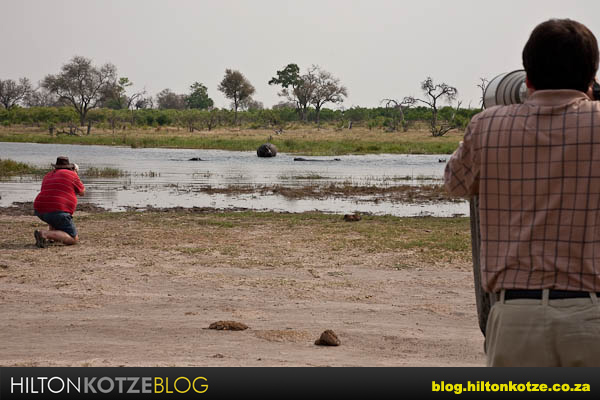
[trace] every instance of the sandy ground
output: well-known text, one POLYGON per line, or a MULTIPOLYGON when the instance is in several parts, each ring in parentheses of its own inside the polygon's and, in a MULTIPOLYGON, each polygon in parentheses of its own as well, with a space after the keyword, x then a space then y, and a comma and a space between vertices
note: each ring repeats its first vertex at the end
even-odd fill
POLYGON ((223 217, 208 213, 78 213, 75 217, 82 243, 71 247, 57 245, 42 249, 34 247, 33 230, 44 225, 34 216, 0 212, 0 228, 6 233, 0 240, 0 365, 6 366, 484 366, 483 338, 478 328, 470 262, 463 257, 451 257, 437 262, 427 261, 419 249, 370 245, 364 235, 376 234, 383 220, 346 223, 340 218, 288 218, 264 215, 223 217), (220 331, 207 329, 211 323, 221 320, 236 320, 251 327, 243 331, 220 331), (314 342, 325 329, 333 329, 341 340, 340 347, 315 346, 314 342))

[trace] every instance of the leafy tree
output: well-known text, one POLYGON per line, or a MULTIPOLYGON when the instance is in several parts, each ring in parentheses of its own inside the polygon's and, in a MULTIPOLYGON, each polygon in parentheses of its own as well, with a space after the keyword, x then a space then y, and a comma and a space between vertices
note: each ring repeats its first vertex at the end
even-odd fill
POLYGON ((86 116, 88 111, 96 107, 104 98, 108 85, 114 85, 116 80, 116 68, 113 64, 108 63, 99 68, 93 66, 91 60, 87 58, 79 56, 74 56, 70 62, 62 66, 61 72, 55 75, 47 75, 42 83, 42 87, 46 89, 71 105, 75 110, 79 116, 81 126, 84 125, 86 116))
POLYGON ((294 88, 300 84, 302 80, 300 74, 300 70, 297 64, 292 63, 287 65, 284 69, 276 72, 277 77, 273 77, 268 83, 270 85, 281 85, 283 89, 287 89, 290 87, 294 88))
POLYGON ((208 109, 212 107, 214 103, 212 99, 208 95, 206 86, 198 82, 196 82, 190 86, 190 94, 187 96, 186 101, 188 108, 193 109, 208 109))
POLYGON ((185 95, 176 94, 167 88, 163 90, 157 94, 157 104, 159 109, 177 109, 181 110, 186 108, 187 104, 185 95))
POLYGON ((145 95, 145 90, 144 90, 128 95, 126 90, 134 84, 126 77, 122 77, 116 82, 106 86, 104 96, 104 101, 102 105, 105 107, 119 110, 120 109, 132 109, 136 102, 145 95))
POLYGON ((28 78, 21 78, 18 83, 11 79, 4 80, 0 80, 0 103, 8 110, 14 107, 20 102, 25 100, 26 98, 33 90, 28 78))
POLYGON ((278 95, 285 98, 294 104, 303 121, 307 121, 307 111, 313 95, 314 87, 314 76, 309 73, 305 75, 300 76, 300 70, 297 64, 290 63, 282 70, 276 72, 277 76, 272 78, 268 83, 270 85, 281 85, 282 89, 278 95))
POLYGON ((221 121, 221 117, 222 111, 215 108, 208 111, 202 111, 201 118, 200 122, 205 125, 207 130, 210 131, 217 126, 221 121))
POLYGON ((280 102, 272 106, 273 111, 274 110, 279 109, 289 109, 289 108, 293 109, 295 108, 295 104, 294 102, 286 101, 280 101, 280 102))
POLYGON ((347 90, 344 86, 340 85, 339 79, 335 78, 332 74, 314 65, 304 75, 300 75, 300 70, 297 64, 291 64, 287 65, 283 70, 277 71, 277 76, 272 78, 268 83, 271 85, 281 85, 282 89, 278 96, 286 97, 289 101, 294 103, 303 121, 307 121, 309 104, 315 107, 316 122, 319 123, 320 119, 321 110, 324 104, 329 103, 341 103, 347 95, 347 90))
POLYGON ((244 110, 245 111, 250 111, 263 110, 264 106, 262 102, 256 100, 251 97, 247 97, 247 98, 241 101, 240 104, 240 109, 244 110))
POLYGON ((159 126, 163 126, 168 125, 172 122, 172 120, 171 116, 167 113, 163 111, 161 112, 160 112, 156 118, 156 120, 159 126))
POLYGON ((234 123, 237 124, 237 113, 240 106, 241 102, 252 96, 255 92, 255 89, 251 83, 246 79, 242 73, 236 70, 226 69, 224 77, 217 89, 222 92, 225 96, 233 101, 233 107, 235 112, 234 119, 234 123))

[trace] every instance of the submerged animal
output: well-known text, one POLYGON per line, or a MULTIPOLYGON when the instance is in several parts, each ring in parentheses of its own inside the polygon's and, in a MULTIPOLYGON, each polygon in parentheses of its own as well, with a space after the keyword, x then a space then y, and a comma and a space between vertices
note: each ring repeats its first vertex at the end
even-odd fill
POLYGON ((275 157, 277 153, 277 149, 274 144, 268 143, 264 143, 266 144, 262 144, 257 150, 257 153, 258 157, 275 157))

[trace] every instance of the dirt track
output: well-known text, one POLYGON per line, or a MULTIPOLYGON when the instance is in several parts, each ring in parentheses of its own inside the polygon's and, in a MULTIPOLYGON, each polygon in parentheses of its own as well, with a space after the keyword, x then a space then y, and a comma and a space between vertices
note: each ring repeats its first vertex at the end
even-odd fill
MULTIPOLYGON (((78 246, 36 249, 32 231, 43 226, 36 217, 5 211, 0 213, 0 229, 9 234, 0 238, 0 353, 2 366, 484 366, 483 338, 478 328, 468 250, 440 250, 435 245, 405 246, 405 242, 420 235, 432 235, 428 220, 365 218, 359 222, 348 223, 336 216, 310 215, 297 216, 253 213, 160 212, 146 213, 77 213, 75 219, 82 240, 78 246), (218 320, 234 320, 249 325, 249 330, 232 332, 206 329, 218 320), (342 342, 340 347, 315 347, 314 342, 325 329, 333 329, 342 342)), ((468 236, 468 223, 460 223, 457 231, 444 231, 442 235, 468 236)))

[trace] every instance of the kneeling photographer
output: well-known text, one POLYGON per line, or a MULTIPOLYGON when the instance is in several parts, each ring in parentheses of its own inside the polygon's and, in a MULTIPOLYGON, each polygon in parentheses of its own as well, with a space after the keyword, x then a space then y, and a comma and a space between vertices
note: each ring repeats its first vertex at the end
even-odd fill
MULTIPOLYGON (((481 282, 484 290, 496 300, 488 316, 486 330, 487 366, 600 366, 600 250, 600 102, 594 101, 592 89, 599 62, 598 44, 592 32, 582 24, 568 19, 553 19, 540 24, 532 32, 522 52, 528 94, 522 103, 490 107, 473 118, 459 147, 449 160, 445 172, 445 186, 455 196, 478 196, 479 212, 481 282)), ((495 101, 501 104, 513 101, 495 101)))
POLYGON ((77 196, 85 195, 85 188, 78 175, 78 166, 69 162, 68 157, 59 156, 53 170, 46 174, 43 179, 40 192, 34 200, 34 207, 35 215, 48 224, 48 230, 35 230, 34 235, 37 247, 44 248, 51 242, 59 242, 69 246, 78 243, 79 237, 72 217, 77 205, 77 196))

